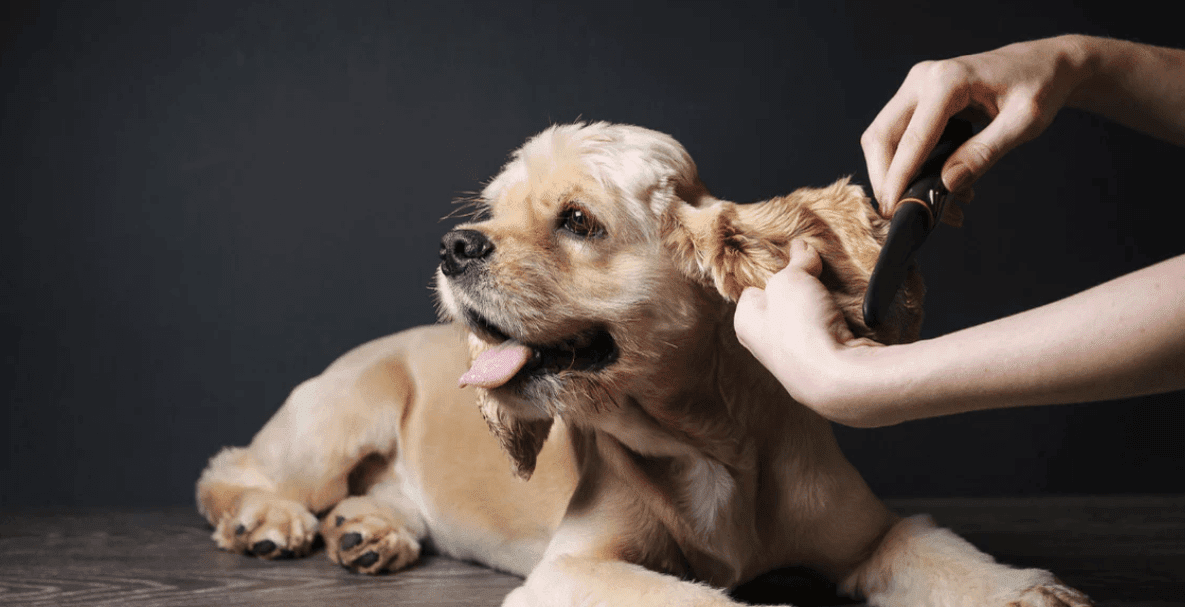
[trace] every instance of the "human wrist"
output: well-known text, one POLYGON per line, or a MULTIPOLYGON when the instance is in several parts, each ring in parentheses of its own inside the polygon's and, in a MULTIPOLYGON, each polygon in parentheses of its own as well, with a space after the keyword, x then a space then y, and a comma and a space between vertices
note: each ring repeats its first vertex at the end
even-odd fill
POLYGON ((1077 80, 1067 99, 1067 106, 1118 119, 1116 105, 1124 103, 1123 82, 1136 61, 1136 50, 1134 46, 1124 41, 1106 38, 1078 35, 1066 36, 1066 44, 1077 65, 1077 80))
POLYGON ((828 359, 825 369, 812 384, 814 390, 804 394, 805 404, 831 421, 853 427, 868 428, 892 425, 902 421, 894 404, 898 389, 899 373, 894 372, 895 358, 900 355, 897 350, 903 346, 886 346, 847 345, 840 346, 828 353, 828 359))
POLYGON ((1056 46, 1055 57, 1069 84, 1065 105, 1078 109, 1090 109, 1096 95, 1098 77, 1102 55, 1100 47, 1103 39, 1077 34, 1068 34, 1051 39, 1056 46))

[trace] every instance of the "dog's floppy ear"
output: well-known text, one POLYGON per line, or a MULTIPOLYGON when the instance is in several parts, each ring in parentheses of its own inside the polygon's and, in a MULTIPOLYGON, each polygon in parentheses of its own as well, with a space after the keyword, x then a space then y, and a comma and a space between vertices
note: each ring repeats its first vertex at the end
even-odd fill
POLYGON ((874 332, 863 323, 862 302, 868 281, 887 233, 888 223, 873 210, 862 189, 844 179, 824 188, 802 188, 791 194, 758 203, 740 205, 714 198, 705 191, 688 190, 690 197, 665 184, 656 194, 661 214, 665 242, 682 271, 693 279, 715 288, 723 296, 734 302, 746 287, 764 288, 767 278, 787 265, 790 240, 802 238, 819 252, 824 265, 820 280, 833 292, 854 333, 889 344, 916 339, 921 324, 924 287, 916 268, 910 273, 883 327, 874 332))

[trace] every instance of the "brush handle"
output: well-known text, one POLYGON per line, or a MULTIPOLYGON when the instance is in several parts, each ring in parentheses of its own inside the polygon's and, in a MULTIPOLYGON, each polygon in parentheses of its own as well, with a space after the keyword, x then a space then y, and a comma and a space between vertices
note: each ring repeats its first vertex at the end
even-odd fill
POLYGON ((894 212, 888 233, 869 281, 863 305, 864 321, 869 328, 874 329, 882 325, 911 266, 916 253, 941 218, 949 193, 942 182, 941 173, 944 164, 959 146, 970 138, 973 133, 971 122, 953 118, 948 124, 933 151, 903 195, 894 212))

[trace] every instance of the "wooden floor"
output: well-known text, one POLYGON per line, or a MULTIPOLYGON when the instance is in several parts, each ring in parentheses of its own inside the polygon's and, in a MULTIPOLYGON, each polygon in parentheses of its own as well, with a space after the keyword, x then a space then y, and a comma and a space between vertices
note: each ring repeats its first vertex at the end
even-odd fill
MULTIPOLYGON (((268 562, 218 551, 209 539, 210 529, 192 508, 178 508, 136 512, 94 511, 23 512, 0 514, 0 605, 123 605, 146 606, 318 605, 342 602, 347 605, 496 605, 521 580, 476 566, 431 556, 408 571, 376 577, 353 575, 327 561, 322 551, 301 560, 268 562)), ((899 514, 926 512, 1005 563, 1046 568, 1093 597, 1099 605, 1127 607, 1185 605, 1185 496, 1177 497, 1137 497, 890 501, 899 514)), ((749 602, 788 602, 801 606, 846 604, 829 586, 801 572, 787 571, 774 574, 738 589, 736 597, 749 602)))

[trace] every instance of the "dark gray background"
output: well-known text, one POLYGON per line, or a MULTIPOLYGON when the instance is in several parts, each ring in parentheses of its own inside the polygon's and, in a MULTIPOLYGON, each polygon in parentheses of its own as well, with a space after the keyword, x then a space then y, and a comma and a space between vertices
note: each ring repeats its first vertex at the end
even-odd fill
MULTIPOLYGON (((524 139, 552 123, 580 118, 634 123, 671 133, 688 147, 714 194, 743 202, 850 175, 867 184, 858 137, 915 62, 991 49, 1021 39, 1071 32, 1102 34, 1173 46, 1185 45, 1178 20, 1163 3, 1102 2, 908 3, 811 3, 653 2, 558 5, 517 1, 453 3, 302 2, 10 4, 4 28, 0 196, 0 421, 0 507, 187 503, 204 460, 224 444, 246 444, 294 386, 361 341, 436 319, 428 288, 453 198, 479 189, 524 139)), ((1185 251, 1178 218, 1185 151, 1082 113, 1065 111, 1044 137, 1015 151, 980 183, 964 229, 938 230, 921 256, 929 286, 928 337, 1045 303, 1185 251)), ((838 429, 846 450, 877 491, 894 496, 1181 492, 1185 490, 1182 393, 1117 402, 977 413, 877 430, 838 429)))

